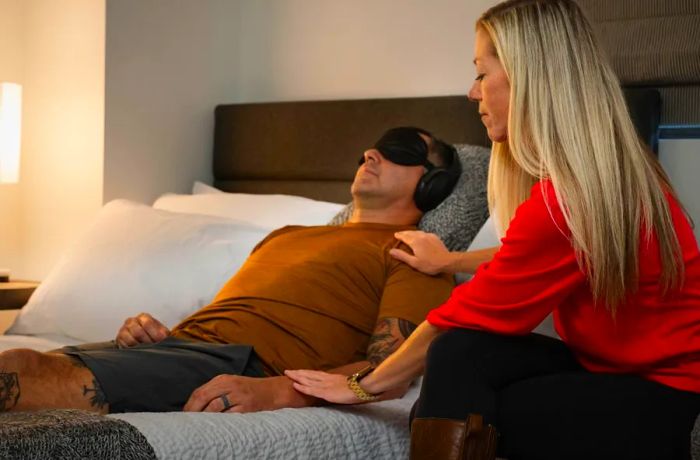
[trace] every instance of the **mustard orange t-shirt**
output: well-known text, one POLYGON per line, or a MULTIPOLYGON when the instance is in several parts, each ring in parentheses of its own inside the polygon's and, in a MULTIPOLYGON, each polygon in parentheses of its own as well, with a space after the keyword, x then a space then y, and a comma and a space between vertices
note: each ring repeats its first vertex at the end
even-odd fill
POLYGON ((427 276, 392 258, 388 253, 389 249, 403 245, 393 236, 395 232, 415 227, 362 223, 348 223, 342 226, 323 226, 311 227, 289 226, 272 232, 254 250, 243 266, 223 287, 211 304, 195 313, 173 329, 173 336, 182 338, 217 343, 235 343, 252 345, 269 373, 278 373, 286 369, 328 369, 365 359, 367 346, 378 319, 392 317, 405 319, 415 324, 422 322, 429 311, 447 299, 454 284, 449 275, 427 276))

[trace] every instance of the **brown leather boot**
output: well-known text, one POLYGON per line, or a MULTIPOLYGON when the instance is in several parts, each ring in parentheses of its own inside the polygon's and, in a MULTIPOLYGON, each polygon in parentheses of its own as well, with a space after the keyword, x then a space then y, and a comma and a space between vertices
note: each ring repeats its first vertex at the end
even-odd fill
POLYGON ((436 418, 417 418, 412 421, 411 432, 410 460, 495 460, 497 434, 494 427, 490 425, 484 427, 481 415, 475 414, 470 414, 465 421, 436 418))

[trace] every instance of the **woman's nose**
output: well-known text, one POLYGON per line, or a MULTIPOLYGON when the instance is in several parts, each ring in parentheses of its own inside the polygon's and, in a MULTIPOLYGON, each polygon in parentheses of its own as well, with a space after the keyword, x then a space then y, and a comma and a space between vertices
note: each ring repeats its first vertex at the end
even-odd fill
POLYGON ((467 95, 468 99, 473 102, 477 102, 481 100, 481 94, 478 81, 474 81, 474 82, 469 91, 467 95))

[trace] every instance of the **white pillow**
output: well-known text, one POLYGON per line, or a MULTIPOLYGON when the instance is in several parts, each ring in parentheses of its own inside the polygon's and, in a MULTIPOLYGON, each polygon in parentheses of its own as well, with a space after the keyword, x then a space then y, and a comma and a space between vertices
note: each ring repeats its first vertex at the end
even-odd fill
POLYGON ((255 245, 266 236, 267 230, 231 220, 206 216, 167 212, 124 200, 118 200, 105 205, 90 228, 65 255, 35 292, 8 332, 15 334, 59 334, 85 341, 100 341, 112 339, 125 319, 141 312, 149 312, 170 328, 190 314, 210 302, 221 287, 238 269, 255 245))
POLYGON ((285 195, 266 195, 235 193, 205 193, 207 194, 187 195, 166 194, 157 199, 154 204, 154 208, 173 212, 192 213, 231 218, 271 230, 288 225, 325 225, 344 206, 341 204, 319 201, 297 196, 285 195))
POLYGON ((226 193, 218 189, 207 184, 203 183, 199 181, 195 181, 192 190, 192 194, 213 194, 226 193))
MULTIPOLYGON (((491 217, 489 217, 480 229, 468 247, 467 251, 471 251, 499 246, 501 243, 494 223, 491 217)), ((455 273, 455 283, 460 284, 471 279, 473 275, 470 273, 455 273)))
POLYGON ((468 251, 470 251, 489 248, 501 245, 501 242, 493 219, 489 217, 480 229, 468 247, 468 251))

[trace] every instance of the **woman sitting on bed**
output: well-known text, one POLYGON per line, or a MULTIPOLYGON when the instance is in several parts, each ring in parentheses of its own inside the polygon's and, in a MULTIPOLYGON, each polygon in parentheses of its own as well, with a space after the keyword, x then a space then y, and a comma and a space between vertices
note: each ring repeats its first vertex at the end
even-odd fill
MULTIPOLYGON (((491 262, 480 266, 471 282, 455 288, 449 301, 433 311, 396 353, 361 380, 311 371, 288 371, 298 391, 340 403, 359 403, 426 373, 412 426, 411 458, 494 458, 497 431, 499 454, 510 459, 689 459, 689 434, 700 409, 700 256, 690 224, 665 173, 636 135, 617 80, 594 40, 591 27, 572 0, 510 0, 487 10, 477 23, 475 51, 476 79, 468 96, 479 103, 479 112, 494 144, 489 175, 489 196, 493 215, 506 231, 500 248, 491 262), (561 341, 528 333, 552 311, 561 341)), ((433 270, 440 271, 453 256, 437 250, 433 270)), ((415 247, 417 255, 436 250, 415 247)))

